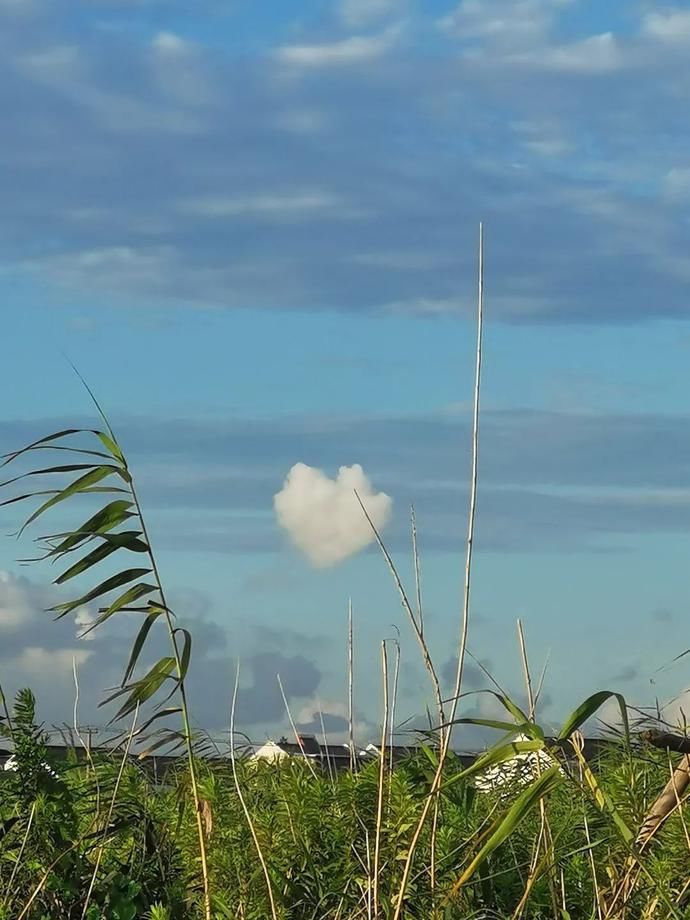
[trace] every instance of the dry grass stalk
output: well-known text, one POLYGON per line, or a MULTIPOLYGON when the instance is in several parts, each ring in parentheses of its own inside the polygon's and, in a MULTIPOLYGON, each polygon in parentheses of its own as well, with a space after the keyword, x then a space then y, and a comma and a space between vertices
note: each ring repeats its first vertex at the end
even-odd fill
MULTIPOLYGON (((466 550, 464 588, 463 592, 458 661, 455 683, 448 722, 454 722, 461 690, 467 644, 472 565, 477 496, 479 447, 479 427, 483 326, 484 276, 484 256, 483 225, 479 224, 479 237, 477 339, 475 361, 474 399, 473 408, 470 490, 466 550)), ((426 800, 410 843, 396 900, 393 920, 401 920, 405 895, 417 846, 431 807, 439 790, 452 734, 452 723, 443 733, 438 763, 428 796, 426 800)))
POLYGON ((391 573, 400 595, 402 605, 407 614, 420 647, 425 667, 430 677, 435 698, 440 724, 444 723, 444 715, 443 702, 439 679, 427 644, 395 565, 359 494, 355 490, 355 495, 370 526, 373 534, 391 573))
POLYGON ((317 779, 317 775, 304 747, 302 739, 298 732, 290 710, 288 702, 279 673, 277 675, 277 680, 290 725, 303 758, 314 778, 317 779))
POLYGON ((646 847, 663 823, 678 806, 681 799, 690 785, 690 755, 685 754, 681 759, 664 788, 649 810, 639 830, 636 840, 637 846, 642 850, 646 847))
POLYGON ((354 771, 356 764, 356 755, 354 737, 354 691, 353 687, 354 683, 353 678, 353 615, 352 600, 350 597, 348 605, 348 740, 350 760, 350 769, 354 771))
POLYGON ((373 878, 373 918, 379 918, 379 885, 380 863, 380 849, 383 818, 383 803, 385 780, 385 765, 386 757, 385 752, 389 719, 388 670, 388 662, 386 641, 381 642, 383 690, 383 714, 381 744, 379 763, 379 773, 374 851, 373 878))
MULTIPOLYGON (((539 800, 540 820, 540 830, 529 871, 525 893, 518 909, 514 914, 515 919, 521 916, 527 901, 527 896, 538 876, 540 851, 543 843, 545 864, 552 867, 553 839, 546 811, 546 807, 543 797, 539 800)), ((528 712, 530 721, 534 722, 536 713, 536 705, 537 697, 534 692, 523 626, 521 621, 518 617, 517 624, 518 640, 528 702, 528 712)), ((551 870, 548 879, 554 917, 558 917, 559 911, 555 881, 551 870)), ((537 757, 534 771, 540 776, 542 770, 541 760, 537 757)), ((541 690, 542 680, 537 691, 541 690)))
POLYGON ((235 718, 238 692, 239 688, 240 664, 238 659, 230 716, 230 751, 231 765, 235 790, 250 831, 262 869, 266 883, 270 906, 272 920, 278 920, 269 870, 248 808, 238 779, 235 751, 235 718))

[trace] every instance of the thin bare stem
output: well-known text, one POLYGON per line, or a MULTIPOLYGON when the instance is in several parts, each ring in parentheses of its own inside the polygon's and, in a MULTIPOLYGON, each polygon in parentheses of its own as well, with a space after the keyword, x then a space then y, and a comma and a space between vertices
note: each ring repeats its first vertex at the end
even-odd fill
POLYGON ((413 558, 415 578, 415 586, 417 609, 417 618, 419 626, 420 637, 424 639, 424 625, 421 584, 421 575, 420 560, 418 548, 416 517, 414 505, 411 505, 410 511, 411 517, 411 526, 412 540, 413 558))
POLYGON ((517 630, 524 677, 528 700, 528 709, 530 721, 534 721, 535 715, 535 696, 533 690, 532 681, 523 628, 521 620, 517 619, 517 630))
POLYGON ((323 715, 323 711, 319 700, 318 707, 318 711, 323 740, 326 756, 327 768, 331 784, 335 786, 335 778, 329 750, 328 736, 327 735, 323 715))
MULTIPOLYGON (((390 706, 389 743, 389 772, 392 773, 393 767, 395 732, 395 713, 398 689, 401 654, 399 641, 395 640, 395 645, 396 651, 392 689, 390 706)), ((391 790, 389 785, 389 802, 391 790)))
POLYGON ((161 600, 164 618, 175 661, 180 699, 190 782, 194 804, 202 875, 205 920, 212 920, 211 898, 205 833, 192 740, 191 724, 182 661, 170 607, 168 606, 159 571, 156 557, 153 551, 146 524, 133 479, 131 479, 129 486, 132 498, 141 526, 143 538, 148 547, 148 553, 161 600))
POLYGON ((73 719, 75 735, 84 749, 87 760, 93 773, 96 786, 96 793, 95 816, 96 821, 100 811, 100 798, 101 794, 98 773, 95 767, 91 751, 91 743, 86 744, 80 731, 78 724, 78 707, 80 694, 76 659, 73 655, 72 663, 74 686, 75 684, 75 697, 73 711, 73 719))
POLYGON ((272 918, 278 920, 269 870, 248 808, 238 779, 236 762, 234 738, 235 734, 235 719, 240 673, 240 663, 238 659, 230 716, 230 757, 235 789, 252 837, 266 882, 272 918))
POLYGON ((374 854, 373 881, 373 913, 375 919, 379 917, 379 882, 380 860, 380 847, 383 816, 383 799, 385 779, 385 752, 389 715, 388 682, 388 664, 386 643, 384 640, 381 645, 383 687, 383 716, 380 757, 376 823, 374 854))
POLYGON ((483 327, 484 277, 484 258, 483 225, 479 225, 479 237, 477 336, 475 363, 474 402, 473 410, 470 488, 464 583, 461 619, 458 662, 448 727, 443 733, 438 763, 432 783, 409 847, 397 896, 393 920, 401 920, 407 886, 409 880, 415 854, 429 811, 439 789, 452 735, 452 724, 455 719, 463 678, 469 621, 472 564, 477 497, 479 446, 479 428, 483 327))
POLYGON ((350 761, 350 770, 354 771, 356 764, 355 746, 354 737, 354 697, 353 674, 353 617, 352 600, 350 597, 348 607, 348 734, 350 761))
POLYGON ((309 758, 305 750, 302 739, 298 732, 290 711, 290 709, 280 676, 281 675, 277 674, 277 680, 286 711, 294 736, 306 763, 314 778, 317 779, 317 775, 309 758))
POLYGON ((408 598, 396 567, 390 555, 358 492, 355 490, 355 495, 370 526, 379 547, 389 568, 400 595, 402 605, 407 614, 420 647, 425 667, 430 677, 435 698, 440 725, 445 721, 442 695, 438 676, 427 644, 408 598))

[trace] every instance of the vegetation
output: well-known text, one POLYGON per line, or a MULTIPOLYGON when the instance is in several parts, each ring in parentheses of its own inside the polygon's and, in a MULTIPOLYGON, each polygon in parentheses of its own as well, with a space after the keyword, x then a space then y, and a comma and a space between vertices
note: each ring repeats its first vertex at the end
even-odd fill
POLYGON ((124 726, 117 747, 106 756, 83 745, 66 761, 53 762, 28 689, 2 704, 0 731, 16 751, 16 769, 0 774, 0 920, 176 920, 182 918, 257 920, 489 920, 621 920, 690 918, 690 836, 683 813, 690 780, 690 745, 678 738, 658 746, 629 732, 625 700, 610 691, 598 692, 575 709, 553 743, 535 719, 537 699, 520 630, 528 705, 522 709, 495 684, 494 697, 506 714, 502 720, 458 718, 466 649, 477 478, 482 282, 480 244, 480 287, 469 525, 456 681, 451 701, 442 699, 437 672, 425 641, 414 518, 415 604, 411 603, 379 534, 374 534, 391 571, 430 678, 438 722, 415 754, 392 769, 385 748, 395 706, 395 688, 389 701, 387 645, 383 644, 384 708, 382 756, 358 769, 333 775, 300 758, 276 764, 255 763, 231 750, 229 758, 201 758, 204 740, 191 732, 186 683, 193 639, 169 608, 128 461, 104 415, 104 429, 71 429, 51 434, 4 458, 3 467, 20 468, 0 489, 13 491, 0 505, 9 508, 34 503, 20 531, 82 499, 92 505, 85 520, 38 539, 40 559, 59 564, 55 584, 81 584, 72 597, 52 609, 60 618, 88 604, 100 604, 92 629, 125 612, 141 621, 118 689, 102 702, 119 706, 112 720, 124 726), (594 765, 584 759, 580 729, 609 701, 618 700, 623 727, 620 740, 594 765), (469 722, 498 731, 498 741, 469 768, 450 749, 453 726, 469 722), (529 779, 480 793, 474 783, 483 771, 512 761, 516 754, 539 755, 529 779), (163 783, 154 782, 134 748, 181 754, 163 783), (169 639, 169 654, 145 666, 150 630, 163 623, 169 639), (31 460, 53 455, 52 466, 31 460))
MULTIPOLYGON (((681 808, 664 824, 644 855, 635 854, 631 834, 668 778, 668 758, 662 751, 641 746, 631 753, 622 742, 605 753, 595 772, 596 796, 582 780, 577 758, 560 781, 548 770, 539 779, 545 810, 537 808, 533 786, 488 794, 478 793, 452 754, 447 761, 435 836, 431 824, 424 828, 404 902, 403 916, 413 918, 501 918, 690 917, 685 902, 690 846, 681 808)), ((5 772, 0 781, 0 918, 58 918, 193 918, 204 914, 193 799, 184 760, 157 786, 136 759, 117 754, 50 762, 42 731, 35 725, 33 697, 22 690, 3 723, 3 733, 14 732, 18 770, 5 772)), ((356 773, 313 771, 296 758, 271 765, 240 759, 235 768, 252 827, 246 819, 228 761, 199 760, 196 765, 203 810, 213 917, 251 920, 322 918, 368 918, 374 915, 374 850, 379 837, 378 917, 392 917, 410 837, 434 776, 435 752, 430 746, 385 774, 383 814, 378 826, 379 763, 373 760, 356 773), (253 832, 266 862, 268 881, 259 862, 253 832)))

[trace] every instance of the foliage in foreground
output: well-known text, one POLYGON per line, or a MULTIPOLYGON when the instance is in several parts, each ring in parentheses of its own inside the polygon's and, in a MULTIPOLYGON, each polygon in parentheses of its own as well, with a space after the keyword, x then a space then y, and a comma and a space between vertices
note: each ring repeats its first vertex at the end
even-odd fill
MULTIPOLYGON (((513 810, 521 792, 482 795, 467 781, 449 782, 462 768, 451 758, 440 804, 434 864, 431 859, 431 824, 423 833, 402 916, 419 920, 522 917, 582 920, 598 917, 690 917, 684 898, 690 849, 681 809, 667 821, 639 865, 631 861, 631 850, 610 815, 612 807, 623 824, 635 827, 668 777, 668 761, 659 751, 640 749, 632 756, 622 747, 608 751, 596 769, 596 783, 609 805, 603 809, 582 789, 575 770, 545 798, 545 814, 530 808, 463 886, 457 882, 485 845, 496 820, 513 810), (550 835, 549 858, 535 861, 535 844, 544 833, 545 821, 550 835), (625 908, 614 900, 625 886, 625 908)), ((175 920, 203 916, 196 825, 187 770, 174 768, 158 786, 136 760, 116 755, 50 763, 43 733, 34 723, 33 697, 24 690, 16 701, 11 724, 19 754, 17 771, 0 774, 0 918, 36 920, 132 920, 141 917, 175 920)), ((238 762, 238 779, 257 839, 267 865, 277 916, 286 920, 354 920, 373 916, 373 881, 379 765, 373 761, 356 773, 313 773, 305 763, 293 760, 275 764, 238 762)), ((265 920, 272 915, 268 887, 228 761, 198 761, 199 781, 204 807, 214 917, 265 920)), ((434 772, 428 751, 406 761, 385 778, 379 849, 379 917, 391 917, 409 840, 434 772)))

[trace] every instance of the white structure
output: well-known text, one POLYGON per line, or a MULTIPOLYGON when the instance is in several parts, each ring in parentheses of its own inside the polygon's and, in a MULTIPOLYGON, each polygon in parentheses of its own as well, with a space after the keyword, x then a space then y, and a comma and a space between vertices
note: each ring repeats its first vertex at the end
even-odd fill
POLYGON ((268 740, 251 755, 251 760, 262 760, 271 763, 275 763, 292 756, 278 744, 272 740, 268 740))
MULTIPOLYGON (((507 793, 513 788, 519 790, 530 784, 542 773, 556 764, 555 759, 544 750, 518 753, 509 760, 486 769, 473 778, 474 787, 483 792, 501 791, 507 793)), ((523 735, 518 735, 514 741, 525 741, 532 740, 523 735)))

